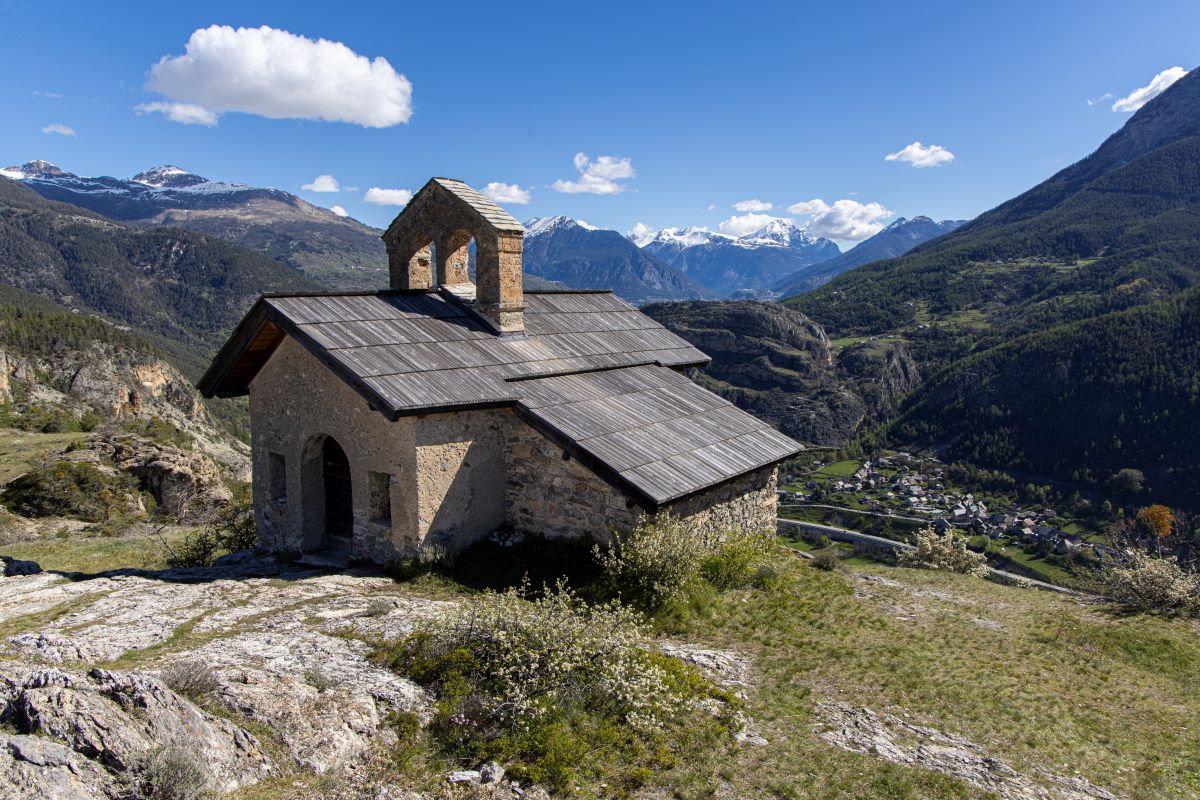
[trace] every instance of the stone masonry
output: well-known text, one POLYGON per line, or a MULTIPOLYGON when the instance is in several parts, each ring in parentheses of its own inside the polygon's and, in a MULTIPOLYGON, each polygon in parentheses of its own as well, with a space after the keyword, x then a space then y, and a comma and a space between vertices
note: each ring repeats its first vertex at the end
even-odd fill
MULTIPOLYGON (((365 400, 295 341, 287 338, 252 382, 250 394, 253 418, 254 494, 261 544, 272 552, 297 553, 323 547, 324 501, 319 455, 324 437, 332 437, 343 448, 351 469, 354 520, 351 556, 384 564, 408 556, 429 541, 457 550, 503 526, 547 537, 590 536, 599 540, 635 526, 648 511, 624 491, 605 480, 522 421, 512 409, 503 408, 408 416, 391 421, 369 407, 365 400)), ((775 521, 775 469, 768 466, 662 508, 693 522, 699 529, 771 528, 775 521)))

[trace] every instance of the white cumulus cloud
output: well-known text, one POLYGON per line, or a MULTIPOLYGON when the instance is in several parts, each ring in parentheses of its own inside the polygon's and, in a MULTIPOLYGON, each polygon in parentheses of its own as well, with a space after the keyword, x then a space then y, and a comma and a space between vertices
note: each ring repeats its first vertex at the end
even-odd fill
POLYGON ((42 132, 48 134, 56 134, 66 136, 76 136, 76 133, 74 129, 64 124, 58 123, 51 123, 41 129, 42 132))
POLYGON ((917 168, 924 168, 940 166, 954 161, 955 155, 944 147, 937 144, 926 146, 919 141, 915 141, 897 152, 885 155, 885 160, 906 162, 917 168))
POLYGON ((830 204, 821 199, 814 199, 796 203, 788 207, 788 212, 796 215, 809 217, 804 227, 811 235, 844 241, 858 241, 868 238, 883 229, 885 220, 893 215, 892 211, 878 203, 863 203, 849 199, 841 199, 830 204))
POLYGON ((1085 101, 1089 107, 1097 105, 1113 98, 1113 94, 1111 92, 1107 92, 1095 99, 1085 99, 1085 101))
POLYGON ((627 235, 631 239, 640 247, 643 246, 653 240, 657 233, 657 229, 651 227, 641 222, 637 222, 630 230, 627 235))
POLYGON ((339 205, 332 205, 329 210, 337 216, 342 217, 348 216, 347 210, 343 207, 339 205))
POLYGON ((574 156, 573 163, 580 175, 578 181, 558 180, 553 183, 550 188, 563 193, 584 193, 602 195, 614 195, 625 191, 627 187, 617 181, 635 177, 636 173, 629 158, 619 158, 611 156, 600 156, 593 160, 584 153, 580 152, 574 156))
MULTIPOLYGON (((269 27, 248 28, 214 25, 193 31, 182 55, 164 57, 150 69, 145 89, 163 94, 175 103, 206 109, 213 125, 221 112, 242 112, 275 119, 296 118, 353 123, 367 128, 385 128, 409 121, 413 111, 411 83, 382 57, 371 59, 357 53, 341 42, 309 38, 269 27)), ((172 113, 167 104, 148 104, 141 111, 161 111, 176 122, 198 121, 196 113, 172 113)))
POLYGON ((364 202, 379 205, 404 206, 411 200, 412 194, 408 189, 370 187, 366 192, 363 198, 364 202))
POLYGON ((217 124, 218 115, 208 109, 198 105, 186 103, 166 102, 151 102, 137 105, 133 108, 139 115, 150 113, 163 113, 169 120, 182 124, 198 124, 212 127, 217 124))
POLYGON ((1182 67, 1176 66, 1164 70, 1156 75, 1148 85, 1138 88, 1125 97, 1116 100, 1112 106, 1114 112, 1132 113, 1142 108, 1145 104, 1159 95, 1188 73, 1182 67))
POLYGON ((740 237, 760 229, 777 218, 766 214, 749 213, 742 215, 734 215, 719 223, 718 228, 720 232, 730 236, 740 237))
POLYGON ((770 210, 774 207, 772 203, 759 200, 755 198, 741 201, 733 204, 731 207, 740 212, 761 212, 770 210))
POLYGON ((341 187, 339 181, 333 176, 329 174, 320 174, 309 183, 302 185, 302 190, 318 193, 333 193, 341 191, 341 187))
POLYGON ((501 182, 490 182, 483 188, 482 193, 491 200, 499 204, 507 204, 524 205, 529 203, 531 199, 531 191, 516 184, 509 184, 501 182))

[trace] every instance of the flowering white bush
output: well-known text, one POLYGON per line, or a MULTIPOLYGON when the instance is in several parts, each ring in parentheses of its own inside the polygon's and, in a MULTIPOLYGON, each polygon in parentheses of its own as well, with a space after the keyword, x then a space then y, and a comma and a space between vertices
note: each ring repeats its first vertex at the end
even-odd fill
POLYGON ((1140 551, 1132 551, 1129 562, 1124 565, 1109 569, 1106 575, 1106 588, 1112 599, 1130 608, 1146 611, 1157 611, 1193 615, 1200 615, 1200 575, 1184 570, 1174 557, 1166 558, 1156 558, 1140 551))
POLYGON ((688 584, 699 576, 704 560, 715 551, 716 543, 675 516, 664 514, 643 522, 632 531, 616 533, 607 548, 597 544, 593 553, 611 586, 627 598, 655 608, 683 594, 688 584))
POLYGON ((673 515, 663 514, 644 521, 636 528, 627 532, 617 532, 607 547, 597 545, 592 552, 611 587, 625 598, 653 609, 683 595, 694 581, 702 577, 720 589, 746 584, 777 555, 779 544, 771 531, 746 531, 738 528, 715 532, 693 526, 673 515))
POLYGON ((986 557, 983 553, 975 553, 967 548, 967 538, 951 527, 943 536, 930 526, 917 533, 915 547, 900 554, 899 563, 904 566, 911 566, 979 576, 985 576, 988 572, 986 557))
POLYGON ((471 685, 472 698, 460 707, 470 706, 488 721, 519 727, 570 704, 620 715, 633 726, 652 727, 683 700, 674 693, 666 671, 648 654, 646 633, 639 614, 615 601, 595 606, 582 602, 561 582, 541 598, 527 600, 524 591, 486 592, 467 601, 455 612, 425 624, 413 638, 416 644, 414 661, 423 663, 425 671, 445 677, 447 667, 455 672, 454 680, 471 685))

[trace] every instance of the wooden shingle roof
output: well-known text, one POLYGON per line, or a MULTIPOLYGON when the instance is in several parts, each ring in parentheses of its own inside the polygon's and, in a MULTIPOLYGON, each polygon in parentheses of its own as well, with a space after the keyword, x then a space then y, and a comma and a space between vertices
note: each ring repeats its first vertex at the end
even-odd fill
POLYGON ((625 483, 659 506, 796 454, 800 445, 765 423, 672 370, 654 366, 634 366, 593 372, 519 381, 519 415, 553 438, 562 438, 576 450, 608 468, 625 483))
POLYGON ((638 495, 646 505, 656 506, 793 455, 800 446, 761 421, 686 379, 674 369, 706 365, 708 356, 610 292, 527 292, 524 339, 499 338, 453 293, 445 290, 263 296, 240 324, 198 385, 205 396, 241 396, 285 336, 291 336, 367 399, 372 408, 388 416, 499 406, 515 407, 522 418, 605 477, 638 495))

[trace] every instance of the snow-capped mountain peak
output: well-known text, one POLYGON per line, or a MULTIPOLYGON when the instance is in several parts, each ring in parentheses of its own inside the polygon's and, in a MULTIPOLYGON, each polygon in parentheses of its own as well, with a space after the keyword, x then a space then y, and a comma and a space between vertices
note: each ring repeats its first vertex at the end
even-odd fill
POLYGON ((131 180, 137 183, 156 188, 183 188, 209 182, 207 179, 176 166, 172 165, 161 165, 137 174, 131 180))
POLYGON ((0 175, 15 180, 24 180, 32 178, 63 176, 68 174, 50 162, 42 160, 33 160, 19 166, 10 166, 0 170, 0 175))
POLYGON ((662 229, 655 235, 638 246, 644 246, 654 242, 682 247, 691 247, 709 244, 715 240, 732 238, 700 226, 690 226, 682 228, 675 227, 662 229))
POLYGON ((773 218, 760 228, 738 237, 739 241, 749 245, 764 246, 791 247, 815 243, 817 239, 809 234, 806 230, 790 220, 781 218, 773 218))
POLYGON ((523 223, 527 237, 547 234, 563 228, 576 227, 592 231, 599 229, 583 220, 574 219, 561 215, 551 217, 533 218, 523 223))

